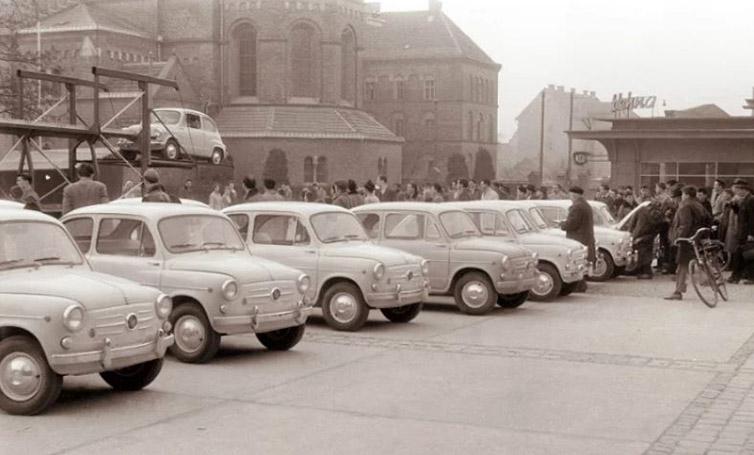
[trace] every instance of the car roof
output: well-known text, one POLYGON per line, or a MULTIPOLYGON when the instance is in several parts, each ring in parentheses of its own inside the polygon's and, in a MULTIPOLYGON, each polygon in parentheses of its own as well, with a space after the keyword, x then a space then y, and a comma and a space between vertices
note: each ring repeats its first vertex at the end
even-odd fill
POLYGON ((451 210, 463 210, 450 204, 425 202, 414 202, 408 201, 406 202, 390 202, 369 204, 360 206, 353 209, 354 212, 369 211, 423 211, 435 214, 437 214, 451 210))
POLYGON ((11 207, 0 207, 0 221, 36 221, 53 222, 58 224, 58 221, 53 217, 35 210, 11 207))
POLYGON ((209 116, 206 114, 202 113, 202 112, 190 109, 177 107, 160 107, 158 108, 154 108, 153 111, 168 110, 177 111, 183 113, 191 113, 196 114, 202 116, 209 116))
POLYGON ((24 204, 15 201, 5 200, 0 199, 0 208, 15 208, 19 209, 24 207, 24 204))
POLYGON ((208 208, 188 204, 144 202, 140 204, 116 204, 108 203, 89 206, 74 210, 65 215, 64 218, 69 218, 73 216, 90 215, 119 215, 142 216, 149 218, 163 218, 167 216, 188 215, 218 215, 223 216, 221 212, 208 208))
MULTIPOLYGON (((144 203, 140 197, 131 197, 127 198, 123 198, 114 200, 109 203, 111 204, 119 205, 132 204, 140 204, 144 203)), ((200 207, 209 208, 209 205, 197 200, 180 198, 180 200, 183 205, 200 207)))
POLYGON ((470 209, 501 210, 518 209, 525 209, 532 205, 524 203, 529 201, 496 200, 473 200, 475 201, 452 202, 446 203, 447 206, 453 206, 459 209, 465 210, 470 209))
POLYGON ((297 213, 305 215, 312 215, 324 212, 335 212, 352 213, 344 208, 339 206, 326 204, 291 201, 270 201, 268 202, 252 202, 239 204, 228 207, 223 210, 224 213, 251 212, 288 212, 297 213))

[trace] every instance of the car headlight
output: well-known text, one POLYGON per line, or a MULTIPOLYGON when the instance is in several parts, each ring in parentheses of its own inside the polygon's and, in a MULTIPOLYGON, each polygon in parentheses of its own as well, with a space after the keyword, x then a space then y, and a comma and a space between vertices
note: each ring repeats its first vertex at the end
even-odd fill
POLYGON ((380 263, 378 263, 374 266, 373 273, 375 279, 379 280, 383 278, 385 273, 385 268, 384 264, 380 263))
POLYGON ((574 250, 572 249, 568 249, 567 252, 567 256, 570 258, 572 258, 574 253, 574 250))
POLYGON ((504 269, 507 268, 508 268, 509 264, 510 261, 508 256, 507 255, 503 255, 501 259, 501 264, 504 269))
POLYGON ((224 282, 221 288, 224 298, 229 301, 235 299, 238 294, 239 288, 238 283, 234 280, 231 279, 224 282))
POLYGON ((72 332, 76 332, 82 329, 84 325, 85 318, 86 312, 84 308, 79 304, 75 304, 68 307, 64 310, 63 315, 63 324, 68 330, 72 332))
POLYGON ((422 274, 425 276, 428 276, 430 272, 429 267, 429 261, 425 259, 426 260, 422 260, 421 265, 422 274))
POLYGON ((164 294, 160 294, 157 298, 155 302, 155 309, 157 316, 161 319, 167 319, 172 311, 172 300, 169 296, 164 294))
POLYGON ((301 274, 297 279, 297 288, 299 293, 302 294, 306 294, 309 290, 311 285, 311 281, 309 276, 305 274, 301 274))
POLYGON ((534 252, 533 254, 532 252, 532 258, 534 261, 538 261, 539 257, 538 253, 534 252))

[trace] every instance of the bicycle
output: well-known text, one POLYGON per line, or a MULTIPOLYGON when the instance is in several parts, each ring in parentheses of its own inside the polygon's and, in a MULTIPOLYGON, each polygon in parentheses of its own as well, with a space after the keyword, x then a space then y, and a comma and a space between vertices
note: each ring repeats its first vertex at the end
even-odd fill
POLYGON ((710 238, 713 229, 707 228, 700 228, 691 238, 679 238, 674 243, 688 243, 692 246, 695 258, 689 262, 689 273, 693 287, 700 298, 708 307, 713 308, 718 304, 718 296, 724 300, 728 301, 728 295, 723 270, 725 266, 725 257, 722 243, 710 238))

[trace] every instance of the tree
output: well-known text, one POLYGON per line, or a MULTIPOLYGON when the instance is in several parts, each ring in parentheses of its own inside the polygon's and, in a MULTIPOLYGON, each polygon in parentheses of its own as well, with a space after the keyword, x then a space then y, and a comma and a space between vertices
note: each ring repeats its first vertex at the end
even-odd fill
POLYGON ((285 183, 285 184, 289 183, 288 174, 288 163, 286 154, 282 149, 271 149, 265 161, 263 173, 263 178, 275 180, 277 184, 285 183))
POLYGON ((452 182, 459 179, 468 179, 469 175, 468 167, 464 158, 460 153, 454 153, 449 156, 447 163, 447 174, 446 178, 448 182, 452 182))
POLYGON ((474 180, 478 181, 485 180, 494 180, 496 168, 489 151, 484 148, 480 147, 476 154, 474 173, 474 180))

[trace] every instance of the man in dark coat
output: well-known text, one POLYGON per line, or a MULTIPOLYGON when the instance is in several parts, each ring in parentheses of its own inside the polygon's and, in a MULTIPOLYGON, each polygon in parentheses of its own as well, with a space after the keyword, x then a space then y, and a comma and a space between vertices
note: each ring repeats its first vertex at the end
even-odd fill
POLYGON ((744 253, 750 250, 754 249, 754 199, 751 186, 744 180, 739 179, 734 182, 733 189, 739 201, 731 207, 738 214, 738 223, 736 232, 737 248, 732 257, 732 266, 733 272, 728 282, 736 284, 743 278, 750 280, 754 279, 754 276, 745 276, 748 268, 750 271, 754 266, 747 264, 744 257, 744 253))
POLYGON ((104 183, 93 180, 95 172, 94 167, 88 163, 81 163, 76 169, 79 177, 78 181, 67 186, 63 189, 62 213, 65 214, 76 209, 92 205, 101 204, 109 202, 107 188, 104 183))
POLYGON ((334 183, 333 188, 334 198, 332 204, 338 206, 348 209, 352 209, 352 201, 348 194, 348 185, 347 181, 339 180, 334 183))
POLYGON ((631 232, 634 242, 634 246, 638 253, 637 279, 653 279, 652 265, 654 245, 654 241, 658 234, 660 226, 664 219, 662 214, 661 203, 655 200, 649 204, 638 209, 630 222, 628 231, 631 232))
MULTIPOLYGON (((693 186, 685 186, 682 191, 682 199, 674 216, 670 231, 670 238, 673 243, 680 238, 688 238, 694 235, 698 229, 711 226, 711 216, 700 202, 696 199, 697 189, 693 186)), ((693 247, 687 242, 682 242, 677 245, 677 254, 676 287, 674 293, 665 300, 681 300, 687 288, 686 283, 689 270, 689 263, 694 257, 693 247)))
POLYGON ((588 261, 594 263, 596 259, 593 212, 590 205, 583 196, 584 191, 581 187, 576 186, 569 189, 569 195, 573 203, 569 210, 567 218, 561 225, 561 229, 566 232, 566 237, 570 239, 576 240, 588 247, 588 261))

